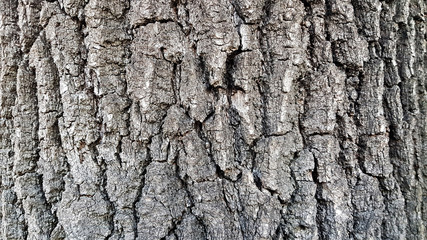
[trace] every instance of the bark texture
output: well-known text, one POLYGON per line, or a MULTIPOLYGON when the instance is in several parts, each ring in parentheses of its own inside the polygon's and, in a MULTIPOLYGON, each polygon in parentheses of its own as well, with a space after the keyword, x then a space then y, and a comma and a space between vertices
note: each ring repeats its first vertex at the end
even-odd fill
POLYGON ((230 239, 361 239, 426 239, 427 211, 427 41, 426 24, 427 4, 425 0, 107 0, 0 0, 0 239, 163 239, 167 240, 230 239))

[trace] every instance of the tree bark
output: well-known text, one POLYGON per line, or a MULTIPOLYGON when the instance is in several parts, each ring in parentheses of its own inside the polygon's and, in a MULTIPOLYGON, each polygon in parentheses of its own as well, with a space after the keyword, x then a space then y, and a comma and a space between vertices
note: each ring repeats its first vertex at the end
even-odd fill
POLYGON ((163 239, 167 240, 194 239, 413 239, 426 240, 427 210, 427 64, 426 1, 421 0, 60 0, 0 0, 0 207, 0 239, 163 239))

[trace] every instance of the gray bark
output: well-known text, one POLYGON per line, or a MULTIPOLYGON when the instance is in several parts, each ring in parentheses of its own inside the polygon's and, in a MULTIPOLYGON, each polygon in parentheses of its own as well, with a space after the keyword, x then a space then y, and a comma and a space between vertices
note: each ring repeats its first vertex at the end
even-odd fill
POLYGON ((167 240, 192 239, 426 239, 427 211, 427 42, 426 23, 427 3, 423 0, 245 0, 0 0, 0 239, 163 239, 167 240))

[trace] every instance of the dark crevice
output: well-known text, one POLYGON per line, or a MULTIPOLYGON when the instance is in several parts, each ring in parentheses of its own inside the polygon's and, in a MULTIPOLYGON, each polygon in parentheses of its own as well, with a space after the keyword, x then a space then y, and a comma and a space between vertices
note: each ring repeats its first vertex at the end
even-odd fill
MULTIPOLYGON (((107 186, 108 182, 107 175, 106 170, 107 172, 107 165, 104 159, 103 160, 102 158, 100 167, 102 172, 101 175, 101 182, 99 187, 100 189, 101 194, 104 200, 107 204, 108 212, 109 212, 109 216, 108 218, 110 231, 109 235, 105 237, 105 240, 108 240, 115 233, 114 218, 117 212, 115 204, 110 198, 108 193, 107 186)), ((97 157, 100 154, 96 154, 97 157)))
POLYGON ((317 208, 316 219, 316 224, 318 231, 319 240, 326 240, 331 239, 327 236, 330 235, 336 235, 334 228, 330 228, 329 221, 333 221, 335 219, 330 218, 328 208, 329 203, 323 199, 321 199, 320 195, 322 194, 322 190, 323 190, 321 186, 318 186, 316 193, 317 208))
POLYGON ((224 179, 225 175, 224 171, 219 167, 215 161, 213 154, 212 145, 211 141, 209 139, 204 132, 203 127, 203 123, 199 122, 200 121, 195 121, 194 124, 194 128, 196 131, 200 139, 209 145, 208 154, 209 158, 216 168, 216 175, 224 179))
POLYGON ((185 216, 181 216, 177 219, 173 219, 172 223, 171 221, 171 226, 168 230, 168 232, 166 236, 161 238, 161 240, 165 240, 168 238, 166 237, 174 236, 176 240, 177 238, 178 240, 176 232, 178 227, 181 223, 184 217, 185 216))
POLYGON ((325 201, 322 197, 323 186, 319 179, 319 161, 315 155, 313 153, 314 163, 314 168, 312 172, 312 176, 313 180, 316 184, 316 192, 314 197, 316 201, 316 226, 318 230, 319 238, 321 240, 329 239, 323 234, 330 233, 329 229, 324 229, 324 225, 326 224, 324 218, 327 217, 327 213, 325 213, 327 206, 326 202, 325 201))
POLYGON ((268 102, 269 85, 266 83, 266 79, 261 79, 260 83, 257 80, 257 87, 261 97, 260 101, 261 103, 261 107, 262 113, 261 111, 262 116, 261 123, 262 127, 261 132, 262 136, 268 136, 270 131, 268 117, 268 106, 267 108, 268 102))
MULTIPOLYGON (((17 200, 14 205, 16 209, 19 209, 24 215, 23 217, 22 215, 23 220, 20 220, 20 223, 23 224, 22 229, 23 233, 23 237, 24 239, 28 239, 28 233, 29 235, 28 228, 28 222, 26 218, 25 219, 25 212, 23 208, 23 205, 22 200, 17 200)), ((16 193, 14 193, 15 195, 16 197, 16 193)), ((19 216, 20 219, 21 216, 19 216)))
MULTIPOLYGON (((199 224, 203 227, 204 231, 203 232, 206 237, 207 233, 207 229, 208 229, 204 222, 200 217, 193 213, 193 209, 195 205, 195 201, 193 196, 190 190, 190 187, 188 182, 189 180, 185 177, 189 177, 187 175, 182 178, 181 176, 178 158, 179 158, 178 154, 173 161, 176 165, 175 172, 176 170, 176 175, 186 193, 188 197, 190 202, 190 206, 187 206, 187 208, 182 218, 179 222, 181 222, 183 218, 184 218, 186 213, 191 214, 195 217, 199 224)), ((176 227, 180 224, 176 224, 174 228, 173 233, 175 233, 176 227)), ((206 238, 207 237, 203 238, 206 239, 206 238)))
POLYGON ((263 68, 263 75, 261 79, 256 82, 261 97, 262 113, 262 135, 267 136, 270 131, 269 125, 268 114, 268 96, 270 92, 268 81, 270 80, 270 76, 274 73, 272 61, 271 50, 269 42, 269 38, 266 32, 266 29, 272 13, 271 10, 273 4, 273 0, 265 0, 263 11, 262 21, 258 29, 260 35, 259 40, 259 44, 262 55, 262 59, 261 60, 263 68))
POLYGON ((239 5, 236 1, 237 0, 232 0, 232 2, 231 3, 234 8, 235 12, 237 15, 241 20, 244 24, 247 24, 246 18, 245 18, 243 13, 239 5))
POLYGON ((122 168, 122 160, 121 156, 122 150, 122 142, 123 138, 124 137, 120 136, 117 144, 117 147, 114 154, 116 159, 118 163, 120 168, 122 168))
POLYGON ((224 185, 222 185, 222 193, 225 205, 229 213, 229 214, 233 214, 234 212, 232 208, 231 209, 230 204, 227 198, 225 190, 224 185))
POLYGON ((137 195, 132 205, 133 222, 133 226, 134 234, 135 239, 138 239, 138 223, 140 219, 140 218, 137 211, 137 203, 141 201, 143 194, 143 190, 145 186, 145 185, 147 170, 148 165, 153 161, 151 156, 151 152, 149 147, 151 143, 152 139, 152 137, 151 136, 145 146, 146 154, 146 158, 142 166, 141 167, 140 181, 137 193, 137 195))
POLYGON ((244 52, 247 52, 247 50, 243 51, 242 49, 242 45, 240 44, 239 48, 236 50, 227 55, 225 66, 226 66, 225 77, 224 75, 225 84, 227 92, 227 97, 229 105, 231 105, 231 96, 238 91, 245 93, 244 89, 240 86, 236 86, 235 83, 233 76, 234 70, 236 66, 236 56, 244 52))
POLYGON ((320 64, 318 63, 319 59, 317 59, 315 55, 315 51, 316 45, 315 46, 316 38, 315 31, 313 23, 313 12, 311 6, 312 5, 306 1, 308 0, 302 0, 303 3, 305 8, 305 12, 304 19, 310 23, 310 26, 308 27, 304 25, 300 26, 303 30, 305 28, 309 36, 307 48, 308 54, 308 62, 309 60, 311 67, 312 65, 315 70, 318 66, 320 64))
POLYGON ((172 76, 171 82, 172 90, 175 101, 175 105, 176 103, 180 103, 180 99, 179 90, 177 87, 177 82, 179 85, 181 73, 181 67, 180 63, 173 63, 173 68, 172 72, 173 78, 172 76))
MULTIPOLYGON (((312 80, 309 74, 310 73, 306 74, 299 79, 298 83, 300 87, 302 102, 303 102, 302 111, 298 116, 298 123, 297 127, 302 136, 303 149, 309 150, 313 157, 314 164, 314 168, 311 172, 311 176, 313 181, 316 185, 316 191, 314 197, 316 204, 315 228, 317 228, 317 233, 320 240, 326 239, 324 235, 323 227, 324 221, 324 209, 326 208, 326 204, 322 198, 321 193, 323 189, 322 183, 320 182, 319 175, 319 161, 316 157, 311 151, 311 147, 309 143, 311 136, 315 135, 319 135, 319 133, 312 134, 308 134, 303 124, 306 118, 305 113, 307 113, 308 107, 310 103, 310 97, 309 99, 310 89, 310 81, 312 80)), ((292 177, 295 181, 296 186, 298 186, 294 173, 291 170, 292 177)), ((299 152, 295 152, 294 159, 298 159, 299 152)), ((293 203, 295 195, 295 191, 290 198, 293 203)), ((314 33, 310 33, 310 40, 311 40, 314 33)), ((287 221, 285 218, 284 220, 286 223, 287 221)), ((329 133, 324 135, 330 135, 329 133)), ((313 43, 311 43, 314 48, 313 43)))
MULTIPOLYGON (((284 239, 282 238, 287 236, 283 236, 283 227, 282 223, 279 223, 277 228, 276 229, 276 230, 272 238, 274 240, 279 240, 284 239)), ((284 238, 287 239, 289 238, 284 238)))
MULTIPOLYGON (((205 56, 203 55, 199 55, 198 58, 198 67, 201 71, 202 76, 201 77, 202 82, 208 92, 213 92, 214 88, 211 84, 210 86, 210 72, 206 64, 205 56)), ((215 95, 217 98, 217 93, 215 95)))
POLYGON ((311 6, 310 2, 312 1, 309 0, 299 0, 303 3, 306 14, 307 13, 311 12, 311 6))
POLYGON ((218 164, 217 164, 213 155, 212 143, 208 137, 205 133, 203 129, 203 123, 199 122, 200 121, 195 121, 194 124, 194 128, 196 131, 200 139, 204 141, 206 143, 208 143, 209 147, 208 151, 208 155, 211 161, 214 165, 216 170, 216 174, 219 178, 227 180, 231 182, 235 182, 236 181, 228 177, 218 164))
POLYGON ((143 171, 142 171, 140 179, 141 179, 138 189, 136 197, 132 205, 132 214, 134 219, 133 220, 133 227, 134 235, 135 239, 138 239, 138 224, 140 217, 138 216, 137 207, 137 203, 141 200, 144 186, 145 186, 145 176, 147 172, 146 167, 144 167, 143 171))
POLYGON ((264 3, 264 5, 262 11, 263 12, 262 21, 261 25, 263 26, 267 25, 271 17, 272 13, 272 9, 274 2, 273 0, 265 0, 264 3))
POLYGON ((254 172, 253 175, 254 181, 257 187, 261 192, 262 190, 262 183, 260 178, 257 173, 254 172))
POLYGON ((189 36, 191 32, 194 28, 190 22, 189 21, 190 15, 189 17, 190 12, 188 8, 187 7, 188 1, 177 0, 173 0, 173 2, 171 3, 175 12, 177 19, 176 23, 178 24, 185 36, 189 36), (182 6, 182 7, 184 11, 184 19, 182 19, 179 17, 183 15, 178 15, 180 6, 182 6))
POLYGON ((145 19, 145 21, 143 23, 134 25, 133 27, 132 25, 132 29, 135 29, 133 30, 140 28, 140 27, 144 27, 150 24, 159 23, 170 23, 174 22, 178 24, 179 25, 175 20, 171 19, 145 19))
POLYGON ((52 217, 52 222, 49 223, 50 227, 50 228, 47 234, 47 237, 50 238, 53 231, 57 226, 58 224, 58 219, 55 211, 53 211, 53 204, 47 201, 45 192, 43 189, 43 176, 42 174, 38 174, 38 179, 41 191, 42 199, 43 203, 44 201, 46 205, 49 210, 52 217))
POLYGON ((180 0, 171 0, 170 2, 170 6, 173 10, 176 16, 178 17, 178 7, 180 3, 180 0))

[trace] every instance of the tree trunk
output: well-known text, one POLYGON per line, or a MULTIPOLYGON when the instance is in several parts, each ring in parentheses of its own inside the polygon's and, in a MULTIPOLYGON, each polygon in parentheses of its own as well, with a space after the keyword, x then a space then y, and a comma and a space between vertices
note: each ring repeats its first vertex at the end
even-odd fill
POLYGON ((427 211, 427 43, 426 22, 427 4, 425 0, 90 0, 0 0, 0 164, 1 184, 0 239, 163 239, 167 240, 232 239, 426 239, 427 211))

